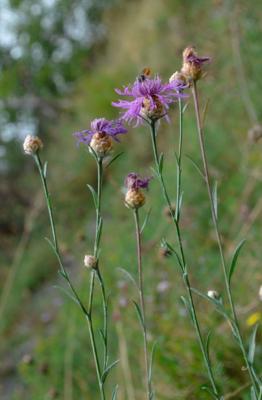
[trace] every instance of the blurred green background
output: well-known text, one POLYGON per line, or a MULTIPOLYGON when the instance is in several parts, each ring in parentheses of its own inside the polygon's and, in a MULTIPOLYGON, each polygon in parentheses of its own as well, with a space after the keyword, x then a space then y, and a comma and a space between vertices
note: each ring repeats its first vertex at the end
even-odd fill
MULTIPOLYGON (((87 128, 92 119, 98 117, 116 118, 119 111, 111 106, 111 101, 118 99, 113 89, 134 80, 143 67, 149 66, 167 80, 172 73, 181 67, 181 55, 184 47, 193 43, 201 54, 213 57, 206 76, 199 84, 202 109, 208 100, 206 124, 206 142, 212 178, 218 181, 220 225, 228 261, 235 246, 242 238, 247 238, 234 279, 234 295, 245 340, 249 338, 253 325, 261 319, 261 304, 258 293, 262 282, 261 265, 261 141, 255 141, 250 130, 262 120, 261 102, 262 80, 261 74, 262 10, 260 1, 184 0, 38 0, 0 0, 0 8, 0 244, 1 251, 0 284, 0 398, 4 400, 83 399, 98 399, 95 374, 86 324, 77 307, 54 286, 61 283, 57 273, 57 263, 44 237, 50 235, 47 215, 37 172, 32 159, 23 155, 22 143, 26 134, 37 133, 45 143, 42 159, 48 160, 49 180, 58 226, 58 231, 65 265, 83 298, 87 299, 89 274, 83 267, 83 255, 91 250, 95 226, 93 202, 85 184, 95 184, 96 172, 93 160, 82 147, 76 147, 72 132, 87 128)), ((120 267, 136 274, 135 240, 132 214, 123 204, 123 177, 132 170, 145 175, 151 174, 152 159, 149 135, 145 127, 134 129, 130 127, 129 132, 115 148, 125 152, 106 173, 103 198, 104 230, 101 265, 110 299, 110 330, 111 358, 121 358, 108 383, 108 394, 116 381, 120 383, 118 400, 143 400, 142 369, 142 338, 132 302, 136 295, 132 286, 120 271, 120 267)), ((207 380, 193 329, 180 298, 184 291, 175 259, 162 257, 159 244, 164 236, 176 246, 173 228, 164 214, 164 207, 157 182, 153 181, 148 196, 148 202, 143 213, 152 206, 152 214, 144 234, 143 243, 148 319, 151 343, 158 339, 154 368, 154 384, 158 400, 179 399, 209 399, 201 387, 207 380)), ((203 182, 185 154, 200 162, 192 101, 189 97, 185 120, 185 145, 183 161, 183 183, 184 197, 182 226, 193 286, 204 292, 214 289, 225 295, 218 253, 211 222, 206 192, 203 182)), ((248 376, 228 325, 206 302, 195 298, 204 335, 212 330, 211 355, 217 380, 226 398, 249 399, 248 376)), ((159 138, 160 148, 166 154, 165 175, 175 199, 175 152, 178 134, 178 112, 176 107, 171 114, 172 124, 161 123, 159 138)), ((257 365, 261 359, 261 332, 258 332, 257 365)), ((101 307, 96 303, 96 327, 101 323, 101 307)))

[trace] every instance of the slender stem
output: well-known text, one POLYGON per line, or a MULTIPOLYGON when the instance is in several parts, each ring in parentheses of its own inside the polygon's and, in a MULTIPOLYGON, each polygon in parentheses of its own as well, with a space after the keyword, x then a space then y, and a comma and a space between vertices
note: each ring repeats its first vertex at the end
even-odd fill
POLYGON ((93 325, 92 324, 92 317, 91 313, 92 309, 89 305, 92 304, 93 289, 94 283, 94 274, 92 271, 91 284, 92 290, 90 290, 91 296, 90 296, 88 311, 85 307, 79 297, 71 281, 67 272, 64 267, 60 253, 57 237, 56 230, 55 219, 54 221, 53 211, 50 194, 48 189, 47 182, 42 163, 38 153, 35 154, 34 159, 37 165, 42 183, 50 221, 53 243, 51 243, 55 254, 58 260, 61 274, 68 284, 74 296, 74 300, 78 303, 84 315, 88 322, 89 331, 92 349, 97 373, 99 388, 100 390, 101 400, 105 400, 104 388, 101 379, 101 373, 99 363, 99 359, 95 341, 93 325))
POLYGON ((182 149, 183 141, 183 105, 182 100, 180 97, 178 101, 179 105, 179 142, 177 160, 177 184, 176 203, 175 218, 179 224, 180 209, 180 205, 181 187, 181 171, 182 173, 181 165, 182 149))
POLYGON ((139 219, 139 214, 138 209, 134 209, 135 228, 136 232, 137 250, 138 272, 138 278, 139 282, 138 282, 140 302, 141 313, 143 322, 143 330, 144 348, 145 370, 146 374, 147 396, 148 400, 150 400, 152 391, 151 384, 151 380, 149 374, 149 358, 148 349, 147 330, 144 295, 143 271, 142 266, 141 243, 141 235, 139 219))
POLYGON ((213 223, 215 229, 216 237, 220 255, 222 268, 224 277, 226 290, 231 310, 232 316, 234 321, 235 331, 243 356, 252 383, 257 397, 258 395, 258 391, 255 379, 250 365, 248 359, 240 329, 231 292, 230 283, 228 277, 224 253, 222 243, 221 236, 219 230, 215 207, 211 189, 209 170, 208 165, 205 148, 203 130, 200 118, 199 102, 198 98, 198 94, 196 82, 194 82, 192 88, 196 118, 199 141, 205 176, 205 180, 210 204, 211 212, 213 223))
MULTIPOLYGON (((151 135, 154 158, 158 176, 162 190, 164 198, 169 208, 170 214, 175 225, 177 235, 181 258, 181 264, 183 276, 183 280, 187 291, 189 304, 192 318, 199 344, 202 354, 204 362, 213 391, 217 399, 219 398, 219 393, 215 381, 210 363, 209 357, 205 349, 203 340, 197 316, 192 293, 191 286, 187 270, 187 266, 185 256, 181 234, 180 230, 179 221, 177 217, 179 213, 175 213, 172 207, 170 199, 167 191, 162 172, 160 166, 156 138, 155 122, 152 122, 150 126, 151 126, 151 135)), ((183 127, 181 123, 182 119, 182 106, 180 103, 180 143, 179 148, 178 167, 181 172, 181 163, 182 140, 182 127, 183 127)), ((179 171, 179 185, 177 185, 178 190, 177 197, 180 198, 181 182, 181 173, 179 171)), ((179 207, 178 203, 175 207, 179 207)))

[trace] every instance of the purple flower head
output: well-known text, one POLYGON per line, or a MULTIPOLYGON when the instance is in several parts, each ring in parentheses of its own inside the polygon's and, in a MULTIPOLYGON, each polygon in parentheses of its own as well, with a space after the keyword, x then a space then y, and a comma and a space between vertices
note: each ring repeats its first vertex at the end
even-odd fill
POLYGON ((152 178, 151 177, 143 178, 139 175, 135 173, 129 173, 125 179, 125 185, 127 189, 148 189, 149 182, 152 178))
POLYGON ((142 80, 138 78, 131 86, 127 86, 122 90, 116 89, 116 93, 122 96, 125 96, 131 99, 125 100, 120 100, 111 104, 114 106, 123 109, 122 119, 130 122, 135 121, 137 126, 144 119, 148 119, 155 120, 167 115, 167 111, 169 107, 178 97, 182 97, 183 95, 179 93, 181 86, 181 82, 175 81, 177 82, 162 83, 161 79, 158 75, 153 78, 146 77, 142 80))
POLYGON ((98 118, 100 119, 96 119, 91 122, 91 129, 77 132, 73 133, 79 143, 91 144, 90 143, 91 141, 93 136, 97 133, 101 134, 102 135, 106 135, 112 137, 114 140, 119 141, 117 135, 127 133, 127 129, 125 128, 120 120, 108 120, 104 118, 98 118))

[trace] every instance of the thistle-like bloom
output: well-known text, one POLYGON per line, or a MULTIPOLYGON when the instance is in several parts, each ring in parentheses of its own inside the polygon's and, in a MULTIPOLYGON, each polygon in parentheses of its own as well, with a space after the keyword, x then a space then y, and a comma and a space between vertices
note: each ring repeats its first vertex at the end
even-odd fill
POLYGON ((149 182, 152 178, 143 178, 139 175, 135 173, 131 173, 129 174, 128 174, 125 180, 125 185, 128 190, 127 191, 125 197, 125 202, 127 206, 133 209, 137 209, 141 207, 145 204, 146 199, 144 193, 140 190, 143 189, 148 189, 149 182))
POLYGON ((24 152, 29 155, 33 155, 43 148, 43 143, 39 137, 37 136, 35 136, 27 135, 24 141, 23 146, 24 152))
POLYGON ((199 57, 194 47, 188 47, 184 50, 183 55, 183 65, 181 71, 182 74, 190 81, 196 81, 201 78, 203 71, 203 67, 205 63, 210 62, 210 57, 204 56, 206 57, 199 57))
POLYGON ((116 88, 116 93, 122 96, 130 97, 130 100, 120 100, 111 104, 114 106, 123 109, 122 119, 129 122, 136 121, 136 126, 145 119, 151 121, 158 120, 164 116, 168 119, 167 114, 170 104, 174 103, 179 97, 185 96, 179 92, 187 86, 180 80, 174 80, 168 83, 162 83, 161 77, 157 76, 153 78, 145 77, 144 75, 143 79, 138 78, 131 86, 127 86, 122 90, 116 88))
POLYGON ((96 153, 100 157, 104 157, 112 148, 112 139, 119 142, 118 135, 127 133, 127 129, 123 125, 121 121, 117 120, 112 120, 110 121, 104 118, 100 118, 92 121, 91 124, 91 129, 73 133, 79 143, 83 143, 89 145, 96 153))

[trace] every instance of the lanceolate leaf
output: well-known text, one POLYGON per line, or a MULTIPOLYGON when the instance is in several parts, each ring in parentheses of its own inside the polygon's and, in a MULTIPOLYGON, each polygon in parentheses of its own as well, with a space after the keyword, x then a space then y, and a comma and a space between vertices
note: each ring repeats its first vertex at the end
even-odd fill
POLYGON ((148 377, 150 383, 152 379, 153 364, 154 358, 154 356, 157 344, 157 341, 155 341, 152 347, 150 362, 149 371, 149 375, 148 377))
POLYGON ((144 320, 139 306, 133 299, 133 302, 135 306, 137 313, 139 321, 143 329, 145 328, 144 324, 144 320))
POLYGON ((146 226, 150 216, 151 212, 151 207, 147 212, 145 219, 140 230, 140 233, 141 235, 144 230, 146 226))
POLYGON ((218 217, 218 206, 217 189, 217 182, 216 180, 213 188, 213 190, 212 195, 214 208, 216 220, 218 217))
POLYGON ((159 169, 160 173, 162 173, 163 167, 164 156, 162 152, 159 157, 159 169))
POLYGON ((96 209, 97 207, 97 194, 93 187, 89 184, 87 184, 87 186, 89 189, 92 195, 95 207, 96 209))
POLYGON ((112 394, 112 400, 116 400, 117 398, 118 385, 116 385, 112 394))
POLYGON ((105 371, 103 373, 101 379, 103 383, 104 383, 110 371, 119 361, 120 360, 117 360, 115 361, 107 367, 105 371))
POLYGON ((125 153, 123 152, 121 152, 116 155, 110 160, 106 166, 107 167, 108 167, 120 157, 125 153))
POLYGON ((256 343, 256 335, 258 327, 258 323, 254 328, 250 338, 249 345, 248 360, 250 364, 253 364, 255 355, 256 343))
POLYGON ((229 273, 228 278, 230 284, 231 280, 231 279, 235 269, 237 261, 240 251, 243 246, 245 242, 245 239, 238 244, 238 245, 234 253, 231 263, 229 271, 229 273))
POLYGON ((136 282, 134 277, 129 272, 123 268, 118 268, 134 285, 138 290, 138 287, 137 282, 136 282))

